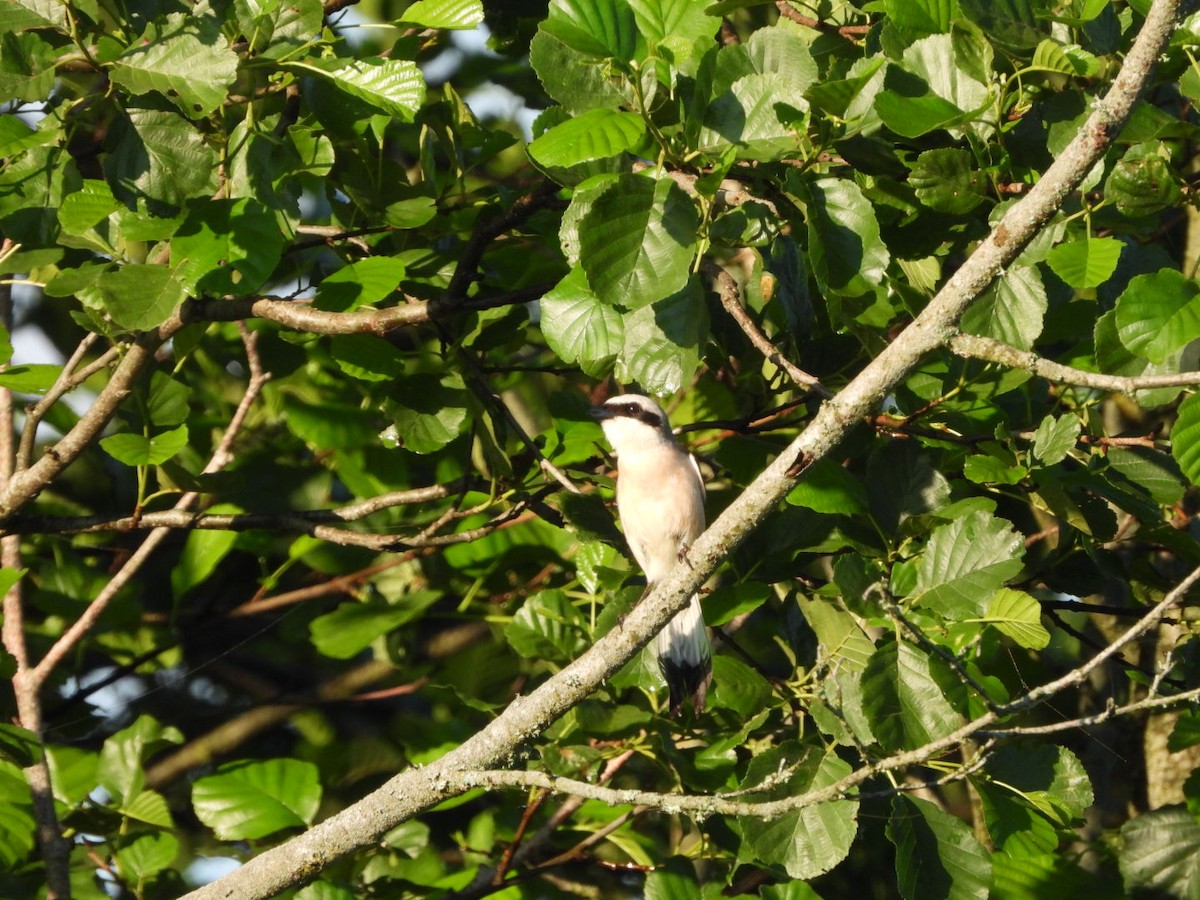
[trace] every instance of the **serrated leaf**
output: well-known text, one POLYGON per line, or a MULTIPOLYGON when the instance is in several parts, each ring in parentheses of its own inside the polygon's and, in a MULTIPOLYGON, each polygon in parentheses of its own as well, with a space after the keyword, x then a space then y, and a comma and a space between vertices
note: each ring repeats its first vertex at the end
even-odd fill
POLYGON ((1155 503, 1166 505, 1174 505, 1184 498, 1186 484, 1182 473, 1171 456, 1155 449, 1135 447, 1109 447, 1106 456, 1110 473, 1116 472, 1131 485, 1148 494, 1155 503))
POLYGON ((624 175, 596 198, 578 226, 581 266, 593 291, 603 302, 628 309, 638 309, 675 294, 687 284, 696 251, 696 239, 700 221, 695 204, 671 178, 656 179, 637 175, 624 175))
POLYGON ((1113 168, 1104 184, 1105 198, 1113 202, 1122 214, 1131 217, 1154 215, 1178 204, 1181 194, 1177 179, 1168 162, 1161 153, 1156 141, 1149 144, 1132 146, 1113 168))
POLYGON ((157 92, 171 100, 190 118, 200 118, 212 112, 223 103, 236 77, 238 58, 225 42, 215 18, 175 13, 168 16, 162 25, 155 24, 108 70, 112 80, 136 94, 157 92))
MULTIPOLYGON (((215 183, 215 174, 218 167, 215 153, 202 132, 191 123, 171 112, 146 109, 128 109, 125 117, 117 117, 111 131, 111 139, 115 139, 115 147, 105 167, 106 178, 115 196, 130 206, 135 206, 139 197, 180 208, 194 196, 204 193, 215 183)), ((157 216, 169 212, 159 205, 152 209, 157 216)))
POLYGON ((713 669, 713 682, 708 701, 710 707, 714 709, 722 708, 731 710, 747 720, 765 708, 771 699, 772 691, 770 683, 759 673, 745 663, 731 656, 717 655, 712 659, 713 669))
POLYGON ((317 767, 311 763, 293 759, 273 759, 259 762, 234 762, 221 767, 216 774, 200 778, 192 786, 192 804, 197 817, 214 832, 219 840, 251 840, 264 837, 286 828, 303 827, 311 823, 319 807, 322 791, 317 767))
POLYGON ((540 30, 556 38, 572 50, 595 58, 612 58, 622 62, 633 59, 638 50, 639 38, 635 16, 628 2, 621 0, 551 0, 547 18, 539 25, 540 30))
POLYGON ((409 60, 366 57, 360 59, 328 58, 281 62, 280 66, 300 72, 309 73, 328 81, 342 91, 403 122, 411 122, 424 101, 426 91, 424 79, 416 64, 409 60))
POLYGON ((881 283, 891 257, 880 236, 879 224, 872 206, 855 182, 842 178, 822 177, 814 180, 809 187, 810 199, 808 221, 812 267, 818 283, 828 290, 849 296, 857 296, 869 293, 881 283))
POLYGON ((614 307, 599 300, 589 287, 582 269, 577 266, 539 301, 541 329, 548 345, 563 361, 577 365, 592 378, 602 378, 610 371, 624 343, 624 320, 614 307))
MULTIPOLYGON (((745 842, 739 850, 739 860, 782 866, 792 878, 808 879, 829 871, 846 857, 856 834, 857 800, 838 800, 801 809, 770 820, 747 817, 737 819, 745 842)), ((831 785, 850 773, 851 767, 833 752, 825 753, 790 741, 753 757, 739 787, 744 791, 764 783, 772 785, 761 791, 749 790, 746 800, 765 800, 797 795, 831 785), (778 776, 785 771, 790 773, 784 779, 778 776)))
POLYGON ((1108 280, 1116 269, 1124 245, 1122 241, 1112 237, 1087 237, 1083 239, 1060 244, 1052 249, 1046 260, 1055 274, 1070 286, 1079 289, 1096 287, 1108 280))
POLYGON ((585 623, 581 614, 560 590, 541 591, 527 599, 504 629, 505 637, 516 652, 527 658, 542 658, 562 663, 573 659, 586 648, 588 642, 585 623))
POLYGON ((473 29, 483 21, 484 11, 481 0, 415 0, 402 14, 397 23, 425 28, 457 30, 473 29))
POLYGON ((183 743, 183 734, 173 726, 164 726, 148 715, 142 715, 132 724, 106 739, 100 752, 98 765, 95 771, 96 780, 87 788, 92 789, 97 781, 111 796, 117 804, 122 805, 132 802, 143 790, 145 775, 145 761, 152 753, 165 746, 183 743))
POLYGON ((877 647, 862 674, 863 707, 870 720, 872 731, 883 746, 890 750, 914 749, 952 733, 964 723, 963 717, 948 701, 933 674, 933 666, 938 663, 923 650, 903 641, 889 640, 877 647))
POLYGON ((254 198, 210 199, 193 206, 182 224, 171 239, 171 258, 177 277, 189 293, 246 295, 256 292, 271 274, 281 257, 285 239, 272 210, 254 198))
POLYGON ((175 828, 166 800, 161 793, 151 790, 143 790, 131 800, 121 806, 121 811, 123 815, 136 820, 164 828, 175 828))
POLYGON ((1082 817, 1095 800, 1088 774, 1079 759, 1069 749, 1051 744, 1017 743, 1000 746, 988 760, 986 771, 994 781, 1021 792, 1023 798, 1064 826, 1082 817))
POLYGON ((1032 649, 1043 649, 1049 644, 1050 635, 1041 622, 1041 607, 1035 598, 1025 592, 1003 587, 990 599, 984 621, 1016 641, 1021 646, 1032 649))
POLYGON ((673 295, 623 316, 624 342, 616 367, 617 378, 624 382, 637 384, 648 394, 663 396, 675 393, 690 381, 699 364, 709 328, 707 309, 698 281, 694 276, 684 289, 673 295))
POLYGON ((64 232, 74 235, 81 235, 93 228, 121 207, 107 184, 103 181, 85 180, 79 190, 65 196, 58 212, 58 220, 64 232))
POLYGON ((973 155, 968 150, 953 148, 943 148, 923 152, 910 172, 909 181, 920 201, 934 210, 951 214, 963 214, 969 212, 985 199, 988 186, 986 177, 976 169, 973 155))
POLYGON ((157 831, 137 835, 116 849, 115 854, 119 870, 123 877, 133 880, 150 879, 170 866, 179 852, 179 841, 174 835, 167 832, 157 831))
POLYGON ((1162 269, 1156 272, 1134 277, 1115 302, 1115 322, 1119 339, 1128 350, 1157 364, 1163 363, 1169 355, 1200 336, 1200 285, 1173 269, 1162 269))
POLYGON ((1170 807, 1147 812, 1126 822, 1120 831, 1123 844, 1118 859, 1125 885, 1131 896, 1139 896, 1143 890, 1148 897, 1194 898, 1200 896, 1200 824, 1186 808, 1170 807))
POLYGON ((162 324, 186 297, 186 291, 171 269, 164 266, 149 264, 129 264, 102 273, 96 283, 108 313, 120 327, 130 330, 148 330, 162 324))
POLYGON ((134 466, 160 465, 173 457, 187 445, 188 434, 187 425, 181 425, 176 428, 150 437, 138 434, 124 433, 112 435, 101 439, 100 444, 103 449, 117 460, 127 465, 134 466))
POLYGON ((377 382, 394 380, 404 373, 404 358, 392 343, 383 338, 368 334, 333 335, 330 339, 330 353, 339 369, 349 376, 362 381, 377 382))
POLYGON ((929 900, 935 898, 950 900, 986 900, 991 883, 991 864, 988 855, 962 820, 928 801, 898 794, 894 799, 886 834, 896 848, 897 885, 904 900, 929 900))
POLYGON ((36 826, 32 811, 32 800, 29 788, 19 768, 11 763, 0 759, 0 866, 9 871, 27 858, 36 843, 36 826))
POLYGON ((539 164, 546 167, 566 167, 593 160, 608 158, 638 147, 645 137, 645 123, 639 114, 608 109, 593 109, 558 124, 533 140, 528 146, 528 153, 539 164))
POLYGON ((346 602, 339 605, 334 611, 316 618, 309 625, 312 643, 324 656, 340 659, 349 659, 368 647, 375 639, 394 630, 418 617, 442 596, 438 591, 426 590, 404 594, 395 602, 391 603, 380 600, 346 602))
MULTIPOLYGON (((1095 363, 1098 370, 1115 375, 1146 375, 1175 373, 1179 371, 1182 351, 1173 352, 1160 364, 1152 363, 1144 357, 1130 352, 1123 344, 1118 333, 1116 310, 1110 310, 1097 318, 1093 333, 1095 352, 1095 363)), ((1141 405, 1148 408, 1173 403, 1182 389, 1169 387, 1150 390, 1137 391, 1135 397, 1141 405)))
POLYGON ((1003 583, 1021 570, 1024 547, 1022 540, 1009 523, 984 511, 975 511, 934 529, 920 562, 913 598, 916 604, 932 610, 949 619, 976 618, 982 614, 987 603, 1003 583))
POLYGON ((1059 417, 1047 416, 1041 421, 1035 433, 1032 448, 1033 455, 1044 465, 1051 466, 1060 463, 1076 445, 1081 431, 1081 426, 1078 418, 1069 414, 1059 417))
POLYGON ((1049 304, 1044 285, 1036 266, 1014 265, 1005 271, 968 309, 961 321, 961 329, 968 333, 991 337, 1020 349, 1030 349, 1043 330, 1045 315, 1049 304))

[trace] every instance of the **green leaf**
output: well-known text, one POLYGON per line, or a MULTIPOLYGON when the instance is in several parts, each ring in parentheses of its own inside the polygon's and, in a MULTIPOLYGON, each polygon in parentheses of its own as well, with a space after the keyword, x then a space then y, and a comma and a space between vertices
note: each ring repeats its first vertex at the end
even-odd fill
POLYGON ((1168 356, 1200 336, 1200 285, 1173 269, 1162 269, 1157 272, 1135 276, 1116 300, 1115 313, 1117 333, 1123 345, 1131 352, 1158 364, 1165 362, 1168 356))
POLYGON ((527 658, 552 660, 560 663, 570 661, 580 654, 588 645, 586 624, 581 614, 561 591, 551 590, 538 593, 526 600, 504 629, 505 637, 516 652, 527 658))
POLYGON ((909 183, 914 189, 919 200, 932 209, 949 214, 963 214, 969 212, 985 199, 988 188, 987 179, 975 167, 973 155, 967 150, 952 148, 944 148, 926 151, 920 155, 909 176, 909 183))
POLYGON ((408 60, 367 57, 361 59, 327 58, 280 62, 281 67, 298 72, 312 74, 329 82, 345 93, 403 122, 412 122, 425 99, 425 84, 420 71, 414 62, 408 60))
POLYGON ((271 274, 281 257, 285 239, 273 212, 258 200, 244 198, 236 200, 211 199, 194 206, 171 240, 171 258, 177 277, 189 293, 245 295, 255 293, 271 274))
POLYGON ((119 869, 124 877, 136 879, 150 879, 170 866, 178 854, 180 847, 178 839, 170 833, 157 831, 137 835, 116 850, 116 858, 119 869))
POLYGON ((563 106, 567 111, 577 114, 591 109, 615 107, 624 103, 624 97, 603 66, 597 66, 591 57, 573 49, 540 28, 530 44, 529 60, 547 94, 563 106))
POLYGON ((1059 244, 1049 254, 1046 261, 1055 274, 1070 286, 1079 289, 1096 287, 1108 280, 1116 269, 1124 244, 1120 239, 1109 237, 1087 237, 1083 239, 1059 244))
POLYGON ((621 62, 632 60, 638 52, 640 42, 634 13, 629 3, 622 0, 552 0, 547 17, 539 26, 540 30, 554 37, 573 50, 591 57, 612 58, 621 62))
POLYGON ((713 658, 713 682, 709 697, 709 707, 728 709, 747 719, 766 708, 772 698, 771 684, 758 672, 743 662, 731 656, 718 655, 713 658))
POLYGON ((990 600, 984 620, 1014 640, 1021 646, 1031 649, 1043 649, 1049 644, 1050 635, 1041 622, 1041 610, 1040 605, 1035 598, 1025 592, 1002 587, 990 600))
POLYGON ((1183 750, 1200 744, 1200 712, 1192 711, 1185 711, 1179 715, 1168 741, 1168 750, 1172 753, 1177 753, 1183 750))
POLYGON ((36 827, 32 812, 32 800, 29 788, 20 769, 11 763, 0 759, 0 867, 9 871, 24 862, 36 844, 36 827))
POLYGON ((315 451, 322 452, 334 449, 355 450, 376 442, 378 427, 378 421, 374 412, 344 403, 314 403, 296 402, 285 405, 285 418, 288 429, 315 451))
POLYGON ((317 767, 311 763, 293 759, 273 759, 259 762, 240 761, 221 766, 216 774, 200 778, 192 785, 192 802, 197 817, 214 832, 219 840, 251 840, 261 838, 286 828, 303 827, 311 823, 319 807, 322 791, 317 767))
POLYGON ((961 327, 965 332, 991 337, 1021 349, 1030 349, 1042 332, 1045 315, 1049 304, 1044 285, 1036 266, 1014 265, 1006 270, 969 308, 962 318, 961 327))
POLYGON ((964 718, 948 701, 933 673, 933 668, 938 662, 920 649, 904 641, 888 640, 877 646, 862 675, 863 705, 873 732, 883 746, 889 750, 914 749, 949 735, 964 724, 964 718))
POLYGON ((173 457, 187 445, 188 434, 187 425, 181 425, 176 428, 150 437, 138 434, 124 433, 112 435, 101 439, 100 443, 104 450, 120 462, 132 466, 160 465, 173 457))
POLYGON ((670 178, 655 179, 638 175, 624 175, 596 198, 579 225, 580 263, 596 296, 606 303, 636 310, 681 291, 688 281, 696 251, 696 238, 700 223, 698 211, 686 193, 670 178))
MULTIPOLYGON (((1133 447, 1109 447, 1106 456, 1110 473, 1117 472, 1133 486, 1149 495, 1155 503, 1170 506, 1183 500, 1186 486, 1183 474, 1172 458, 1163 452, 1151 448, 1133 447)), ((1173 426, 1172 436, 1175 440, 1178 425, 1173 426)))
POLYGON ((547 344, 565 363, 578 364, 585 373, 594 378, 602 378, 610 371, 624 344, 624 322, 620 313, 613 307, 600 301, 591 290, 582 269, 576 266, 549 292, 540 299, 540 325, 547 344))
POLYGON ((342 603, 332 612, 315 618, 310 624, 309 629, 313 644, 324 656, 340 659, 349 659, 368 647, 375 639, 394 630, 418 617, 442 596, 438 591, 414 591, 400 596, 394 604, 377 599, 362 603, 355 601, 342 603))
POLYGON ((691 862, 678 857, 668 860, 666 866, 658 866, 647 876, 643 894, 644 900, 701 900, 701 894, 691 862))
MULTIPOLYGON (((157 110, 129 109, 124 117, 117 117, 111 131, 111 139, 115 141, 114 150, 105 167, 106 177, 115 197, 134 207, 140 197, 179 208, 194 196, 211 192, 218 166, 215 152, 199 130, 175 113, 157 110)), ((153 210, 157 215, 175 211, 156 206, 153 210)))
POLYGON ((58 221, 64 232, 74 235, 81 235, 93 228, 120 208, 121 204, 115 198, 106 182, 88 179, 84 181, 80 190, 67 195, 58 211, 58 221))
POLYGON ((1075 447, 1081 432, 1081 425, 1077 416, 1067 415, 1056 417, 1048 415, 1040 423, 1035 433, 1032 448, 1033 456, 1046 466, 1058 465, 1075 447))
MULTIPOLYGON (((173 596, 178 599, 191 588, 205 581, 234 547, 238 536, 235 531, 197 529, 189 532, 178 560, 171 570, 171 584, 173 596)), ((211 514, 226 514, 242 512, 240 508, 232 504, 217 504, 205 511, 211 514)))
POLYGON ((1200 896, 1200 823, 1183 807, 1168 807, 1145 813, 1126 822, 1119 831, 1123 844, 1118 859, 1126 890, 1134 896, 1166 897, 1177 898, 1192 898, 1200 896))
POLYGON ((373 382, 391 381, 399 377, 404 373, 404 358, 392 343, 383 338, 368 334, 333 335, 330 339, 330 352, 339 369, 349 376, 362 381, 373 382))
POLYGON ((123 815, 141 822, 166 828, 174 828, 175 824, 172 818, 165 798, 158 792, 151 790, 143 790, 127 803, 122 804, 120 810, 123 815))
POLYGON ((173 13, 161 25, 155 22, 132 48, 117 59, 109 73, 113 81, 136 94, 156 92, 170 99, 189 117, 195 119, 208 115, 223 103, 236 77, 238 56, 227 46, 215 17, 173 13))
POLYGON ((483 21, 484 11, 481 0, 416 0, 403 13, 397 24, 402 24, 425 28, 458 30, 473 29, 483 21))
POLYGON ((132 724, 106 739, 100 752, 99 763, 95 773, 99 783, 110 795, 119 807, 133 802, 143 792, 145 775, 145 760, 162 747, 183 743, 183 735, 178 729, 171 726, 165 727, 148 715, 142 715, 132 724))
POLYGON ((801 479, 787 496, 787 502, 821 513, 853 515, 861 515, 867 513, 868 505, 866 491, 861 482, 840 465, 830 460, 821 460, 806 470, 801 479))
POLYGON ((813 272, 823 289, 849 296, 858 296, 872 292, 882 281, 891 256, 880 237, 879 225, 874 210, 856 183, 847 179, 821 176, 808 185, 808 229, 813 272))
POLYGON ((1192 484, 1200 484, 1200 394, 1192 394, 1179 407, 1178 415, 1171 432, 1171 452, 1184 474, 1192 484))
POLYGON ((884 0, 883 7, 887 16, 897 26, 906 30, 925 34, 947 32, 952 18, 958 13, 957 0, 884 0))
MULTIPOLYGON (((1172 353, 1160 364, 1152 363, 1144 357, 1130 352, 1124 345, 1119 337, 1116 310, 1111 310, 1096 319, 1093 335, 1095 350, 1095 365, 1099 371, 1119 375, 1144 375, 1177 373, 1180 367, 1182 350, 1172 353)), ((1181 389, 1169 387, 1136 392, 1136 398, 1142 406, 1149 408, 1174 402, 1181 389)))
POLYGON ((468 394, 461 378, 456 372, 439 378, 431 375, 410 376, 406 381, 406 393, 387 409, 393 414, 396 435, 401 446, 416 453, 423 454, 436 452, 465 432, 470 422, 468 394))
POLYGON ((1020 792, 1024 799, 1065 827, 1082 818, 1095 800, 1088 775, 1081 762, 1070 750, 1052 744, 1012 743, 998 748, 987 761, 986 771, 993 781, 1020 792))
POLYGON ((1021 537, 1009 523, 984 511, 975 511, 934 529, 919 563, 917 582, 913 596, 915 603, 932 610, 948 619, 977 618, 983 614, 985 604, 1007 579, 1013 577, 1021 570, 1024 547, 1021 537))
POLYGON ((317 288, 315 305, 320 309, 339 312, 348 312, 363 306, 371 306, 386 298, 396 291, 406 272, 406 266, 403 260, 386 257, 369 257, 342 267, 325 278, 317 288))
POLYGON ((97 282, 106 309, 116 323, 124 329, 139 331, 154 328, 166 321, 175 309, 186 298, 186 291, 171 269, 164 266, 151 264, 128 264, 101 274, 97 282))
POLYGON ((1181 195, 1177 178, 1163 154, 1170 153, 1156 142, 1132 146, 1113 168, 1104 184, 1105 198, 1113 202, 1121 213, 1130 217, 1155 215, 1177 204, 1181 195))
POLYGON ((648 394, 664 396, 674 393, 690 382, 700 362, 701 352, 708 335, 709 323, 706 304, 697 278, 693 277, 683 289, 672 296, 624 315, 624 344, 616 366, 616 378, 627 383, 636 383, 648 394))
POLYGON ((1035 855, 1055 851, 1059 844, 1059 838, 1054 826, 1048 819, 1010 787, 974 779, 973 784, 981 799, 983 807, 984 822, 995 846, 1010 854, 1023 855, 1035 855))
POLYGON ((1125 900, 1125 894, 1112 878, 1102 878, 1087 872, 1061 854, 1017 855, 1000 852, 993 855, 993 872, 994 882, 991 895, 992 900, 1042 900, 1053 897, 1086 897, 1092 900, 1125 900))
POLYGON ((567 120, 543 133, 528 145, 528 153, 539 164, 546 167, 566 167, 593 160, 607 158, 638 147, 645 138, 645 123, 639 114, 605 109, 593 109, 567 120))
POLYGON ((991 864, 988 856, 962 820, 928 801, 898 794, 893 800, 892 813, 885 833, 896 848, 897 883, 901 896, 908 900, 987 900, 991 881, 991 864))
POLYGON ((44 394, 55 382, 63 370, 61 366, 48 364, 31 364, 23 365, 9 366, 0 371, 0 386, 22 394, 44 394))
MULTIPOLYGON (((812 878, 830 870, 846 858, 855 837, 858 801, 838 800, 812 805, 769 820, 752 817, 738 817, 744 843, 739 849, 739 861, 783 867, 791 877, 801 879, 812 878)), ((831 785, 850 773, 851 767, 832 751, 823 754, 815 748, 789 741, 753 756, 740 786, 749 802, 796 796, 831 785), (765 782, 771 785, 760 792, 752 789, 765 782)))

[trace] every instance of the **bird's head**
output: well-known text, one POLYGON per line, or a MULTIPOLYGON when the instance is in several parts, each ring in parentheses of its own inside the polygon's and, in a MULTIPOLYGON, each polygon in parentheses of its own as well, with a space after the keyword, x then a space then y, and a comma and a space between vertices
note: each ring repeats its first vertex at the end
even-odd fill
POLYGON ((633 453, 659 446, 666 442, 674 444, 674 439, 666 413, 655 401, 643 395, 627 394, 610 398, 602 404, 591 408, 591 416, 598 420, 613 450, 617 455, 633 453))

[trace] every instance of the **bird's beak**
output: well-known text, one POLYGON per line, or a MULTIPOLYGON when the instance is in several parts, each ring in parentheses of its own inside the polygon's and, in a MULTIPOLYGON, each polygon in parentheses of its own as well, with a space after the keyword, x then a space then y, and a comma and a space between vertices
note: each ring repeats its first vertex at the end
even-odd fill
POLYGON ((592 406, 589 411, 590 416, 598 421, 603 421, 614 417, 614 413, 607 407, 601 405, 599 406, 592 406))

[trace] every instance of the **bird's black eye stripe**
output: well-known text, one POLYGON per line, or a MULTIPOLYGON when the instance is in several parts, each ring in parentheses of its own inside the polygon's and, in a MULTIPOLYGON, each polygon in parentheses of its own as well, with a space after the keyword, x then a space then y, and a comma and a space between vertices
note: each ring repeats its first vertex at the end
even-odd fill
POLYGON ((662 423, 658 415, 654 412, 635 403, 623 404, 622 414, 641 421, 650 426, 656 428, 662 428, 662 423))

